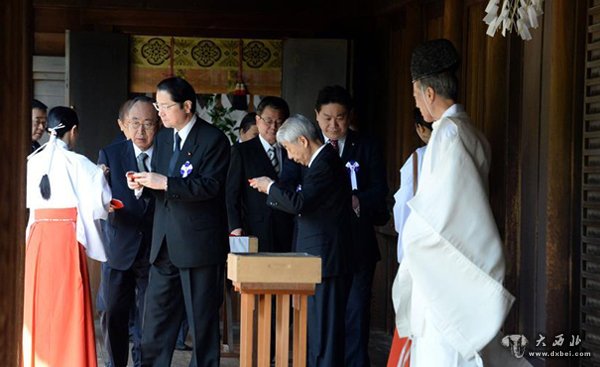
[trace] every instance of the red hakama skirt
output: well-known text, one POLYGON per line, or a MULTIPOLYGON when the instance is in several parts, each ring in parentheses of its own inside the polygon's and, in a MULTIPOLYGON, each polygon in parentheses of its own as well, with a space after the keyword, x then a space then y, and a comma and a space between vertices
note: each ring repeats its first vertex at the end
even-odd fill
POLYGON ((394 334, 391 347, 390 353, 388 357, 387 367, 409 367, 410 361, 411 339, 404 337, 405 338, 400 338, 396 329, 394 329, 394 334))
POLYGON ((93 318, 87 262, 84 247, 76 240, 77 208, 35 210, 35 221, 30 228, 26 251, 25 265, 23 344, 22 367, 62 367, 71 366, 76 367, 97 366, 93 318))

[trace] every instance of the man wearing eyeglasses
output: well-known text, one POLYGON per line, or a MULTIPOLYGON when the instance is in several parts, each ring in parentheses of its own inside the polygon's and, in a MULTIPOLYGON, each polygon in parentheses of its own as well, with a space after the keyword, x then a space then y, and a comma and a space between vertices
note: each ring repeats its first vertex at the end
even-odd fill
POLYGON ((100 150, 98 163, 106 166, 107 178, 113 193, 113 198, 120 200, 123 204, 123 208, 112 210, 105 227, 107 242, 107 260, 103 274, 103 295, 105 306, 106 334, 104 340, 112 367, 127 366, 129 341, 129 315, 134 315, 132 358, 135 366, 140 366, 141 322, 150 265, 149 260, 154 209, 154 198, 136 198, 134 191, 128 188, 126 174, 131 171, 139 172, 150 171, 154 139, 159 127, 158 115, 149 97, 139 96, 129 101, 128 110, 123 112, 129 117, 123 127, 130 139, 112 144, 100 150), (133 308, 137 308, 136 312, 130 312, 133 308))
POLYGON ((289 106, 283 98, 269 96, 262 99, 257 109, 256 122, 259 134, 256 138, 232 146, 231 159, 228 173, 226 199, 229 228, 231 235, 252 235, 258 238, 260 252, 290 252, 293 232, 293 217, 286 213, 267 207, 265 194, 252 189, 249 185, 248 180, 255 177, 267 176, 277 182, 285 170, 294 168, 295 164, 288 159, 286 151, 276 144, 276 134, 280 126, 289 116, 289 106))

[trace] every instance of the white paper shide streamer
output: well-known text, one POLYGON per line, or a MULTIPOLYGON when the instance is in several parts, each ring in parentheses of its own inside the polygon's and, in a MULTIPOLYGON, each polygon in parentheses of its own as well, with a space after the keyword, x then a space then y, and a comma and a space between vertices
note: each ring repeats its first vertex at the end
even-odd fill
POLYGON ((501 29, 502 36, 505 37, 507 32, 511 33, 514 29, 524 41, 532 38, 530 31, 531 28, 536 29, 539 25, 538 19, 543 13, 543 0, 490 0, 485 10, 486 16, 482 19, 488 26, 487 35, 493 37, 498 29, 501 29))

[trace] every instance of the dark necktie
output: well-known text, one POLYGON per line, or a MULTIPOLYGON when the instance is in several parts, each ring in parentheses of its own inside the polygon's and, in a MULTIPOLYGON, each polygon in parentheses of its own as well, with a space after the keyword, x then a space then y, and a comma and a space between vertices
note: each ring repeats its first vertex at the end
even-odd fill
POLYGON ((173 154, 170 161, 169 166, 169 176, 173 178, 176 163, 178 159, 181 149, 181 138, 178 133, 175 133, 175 138, 173 150, 173 154))
POLYGON ((274 147, 270 147, 268 151, 268 155, 272 165, 276 173, 279 173, 279 163, 277 157, 276 152, 274 147))
MULTIPOLYGON (((137 161, 138 172, 147 172, 149 171, 145 162, 146 158, 148 157, 147 153, 143 152, 141 152, 137 157, 136 161, 137 161)), ((143 200, 146 206, 147 206, 149 202, 149 198, 147 196, 143 195, 142 196, 143 200)))
POLYGON ((148 172, 148 169, 146 164, 145 161, 148 156, 147 153, 143 152, 139 154, 137 158, 137 163, 138 171, 141 172, 148 172))
POLYGON ((336 152, 339 152, 338 140, 330 139, 329 142, 333 148, 334 148, 336 152))

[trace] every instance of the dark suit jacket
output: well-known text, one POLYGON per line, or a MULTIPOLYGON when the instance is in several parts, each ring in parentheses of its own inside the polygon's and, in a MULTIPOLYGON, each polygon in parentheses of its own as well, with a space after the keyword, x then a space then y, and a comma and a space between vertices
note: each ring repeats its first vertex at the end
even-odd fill
MULTIPOLYGON (((387 209, 386 198, 388 191, 386 172, 383 157, 377 143, 371 139, 360 135, 349 129, 342 153, 341 159, 344 166, 350 161, 354 161, 358 163, 357 181, 358 189, 352 193, 359 198, 360 206, 360 217, 352 216, 353 247, 354 247, 352 259, 354 268, 358 269, 375 264, 381 257, 373 225, 384 225, 390 218, 389 210, 387 209)), ((301 182, 302 178, 305 174, 306 168, 300 169, 288 169, 282 178, 289 186, 293 186, 301 182)), ((343 174, 350 183, 350 171, 346 167, 343 174)))
POLYGON ((310 167, 304 171, 301 190, 297 191, 287 189, 276 183, 271 186, 267 201, 269 206, 293 214, 297 215, 297 230, 296 251, 322 257, 322 277, 328 277, 344 274, 351 271, 348 256, 352 249, 351 217, 352 213, 350 184, 345 174, 345 169, 338 155, 330 145, 326 145, 317 156, 310 167))
MULTIPOLYGON (((386 202, 388 191, 386 172, 383 157, 377 143, 373 140, 358 134, 352 130, 348 130, 341 158, 344 165, 351 161, 360 164, 356 173, 358 189, 352 192, 358 197, 360 204, 360 217, 353 216, 353 225, 356 260, 358 268, 368 265, 373 265, 381 258, 373 225, 384 225, 390 217, 386 202)), ((347 178, 350 183, 350 170, 346 169, 347 178)))
POLYGON ((41 146, 39 142, 37 141, 32 141, 31 148, 31 153, 32 153, 41 146))
POLYGON ((148 256, 149 250, 149 239, 152 231, 153 201, 144 200, 136 198, 133 191, 128 188, 125 175, 127 171, 138 171, 135 154, 132 141, 122 141, 100 149, 98 163, 106 165, 109 169, 108 181, 112 191, 113 198, 121 200, 125 204, 123 208, 109 214, 107 224, 104 228, 106 232, 108 265, 113 269, 126 270, 131 267, 139 252, 141 256, 148 256))
MULTIPOLYGON (((224 264, 228 250, 227 223, 225 208, 225 185, 230 153, 230 142, 221 131, 204 120, 198 118, 185 141, 175 166, 177 173, 186 162, 190 163, 191 172, 185 177, 178 173, 168 178, 168 190, 147 190, 156 196, 152 246, 149 261, 154 262, 165 238, 171 262, 179 268, 184 268, 224 264)), ((154 172, 168 176, 169 163, 173 153, 174 129, 164 128, 158 133, 155 139, 152 167, 154 172)))
MULTIPOLYGON (((245 234, 259 237, 259 252, 290 252, 293 232, 293 215, 269 208, 266 203, 267 195, 259 192, 249 186, 248 179, 263 176, 267 176, 274 180, 279 182, 279 176, 275 171, 267 154, 264 149, 258 136, 248 141, 233 145, 231 151, 231 159, 227 179, 227 189, 226 194, 227 212, 230 231, 237 228, 242 228, 245 234)), ((290 164, 286 150, 282 148, 282 158, 280 164, 281 169, 279 175, 283 174, 290 164)))

